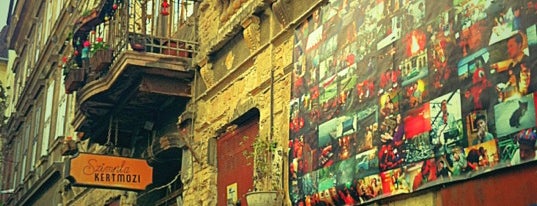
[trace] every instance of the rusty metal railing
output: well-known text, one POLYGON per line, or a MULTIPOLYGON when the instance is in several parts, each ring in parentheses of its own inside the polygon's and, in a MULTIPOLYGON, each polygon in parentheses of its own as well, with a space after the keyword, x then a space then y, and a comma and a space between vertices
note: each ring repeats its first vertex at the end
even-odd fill
MULTIPOLYGON (((195 56, 198 50, 198 43, 196 42, 183 39, 173 38, 173 35, 167 36, 161 35, 166 28, 146 29, 148 25, 147 21, 149 18, 143 7, 137 6, 138 3, 131 0, 125 0, 122 7, 116 12, 114 17, 110 19, 110 35, 109 33, 111 46, 115 53, 114 56, 115 58, 123 52, 130 50, 159 54, 164 55, 181 57, 186 58, 191 58, 195 56)), ((172 22, 176 24, 181 24, 181 22, 172 22)), ((189 27, 183 27, 187 29, 193 29, 189 27)))

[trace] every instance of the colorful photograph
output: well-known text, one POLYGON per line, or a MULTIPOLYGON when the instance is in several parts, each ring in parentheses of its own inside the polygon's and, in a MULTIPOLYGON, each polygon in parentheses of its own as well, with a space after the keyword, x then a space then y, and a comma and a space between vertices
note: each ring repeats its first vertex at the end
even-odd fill
POLYGON ((381 181, 382 179, 382 184, 383 194, 388 195, 392 195, 411 192, 412 189, 411 184, 407 179, 405 172, 400 168, 390 170, 380 173, 381 181))
POLYGON ((404 37, 403 40, 404 50, 402 51, 405 58, 399 64, 399 69, 401 70, 402 82, 402 86, 406 86, 411 84, 415 82, 419 79, 426 77, 428 74, 428 67, 427 50, 426 46, 428 41, 424 32, 420 30, 413 30, 404 37))
POLYGON ((493 131, 489 129, 491 126, 491 122, 494 122, 493 119, 489 118, 485 110, 479 110, 469 114, 466 118, 467 127, 468 143, 470 145, 474 145, 483 143, 495 139, 496 135, 492 133, 493 131))
POLYGON ((405 157, 406 157, 404 144, 400 143, 392 142, 393 143, 383 144, 380 148, 378 153, 379 163, 379 170, 384 171, 399 167, 405 162, 405 157))
POLYGON ((453 181, 461 180, 508 165, 516 165, 535 160, 537 132, 536 112, 537 72, 532 72, 537 66, 537 9, 535 1, 478 1, 458 0, 437 2, 424 0, 406 1, 394 0, 372 1, 334 0, 314 11, 296 30, 292 74, 289 127, 290 194, 293 204, 316 205, 355 205, 379 198, 413 191, 453 181))
POLYGON ((429 133, 423 133, 421 134, 414 137, 415 138, 405 140, 404 154, 406 154, 406 158, 405 159, 406 163, 416 162, 422 160, 426 159, 431 158, 434 156, 434 147, 430 142, 429 133))
POLYGON ((432 129, 430 132, 430 140, 432 145, 434 145, 435 150, 438 155, 443 154, 448 150, 453 147, 466 145, 463 129, 461 103, 461 97, 460 90, 456 90, 430 101, 431 121, 432 129))
POLYGON ((369 176, 366 177, 360 178, 356 181, 355 180, 356 189, 358 196, 359 203, 362 203, 371 199, 378 197, 378 196, 383 194, 383 185, 384 185, 381 180, 381 177, 377 174, 369 176))
POLYGON ((499 161, 499 155, 497 147, 497 143, 496 140, 492 140, 476 145, 474 145, 464 149, 468 166, 470 171, 478 171, 483 170, 490 167, 494 167, 499 161))
POLYGON ((352 141, 356 152, 361 152, 372 149, 376 146, 380 145, 380 142, 376 141, 375 137, 378 132, 378 125, 376 121, 376 117, 378 114, 378 105, 373 105, 375 106, 370 106, 363 110, 356 113, 357 123, 358 127, 358 131, 355 136, 352 136, 356 138, 352 141))
POLYGON ((410 188, 414 191, 427 186, 430 185, 437 180, 437 171, 438 173, 436 162, 434 158, 404 166, 403 170, 405 171, 406 181, 410 184, 410 188))
POLYGON ((354 157, 355 159, 355 166, 354 172, 355 172, 354 176, 359 178, 379 173, 379 162, 377 154, 377 149, 375 148, 368 151, 359 154, 354 157))
POLYGON ((431 121, 430 104, 426 103, 421 106, 417 108, 411 110, 406 113, 406 116, 403 121, 404 125, 405 135, 407 139, 411 139, 416 136, 430 131, 431 129, 431 121))
POLYGON ((497 135, 501 137, 521 130, 533 127, 536 125, 535 120, 535 116, 534 95, 530 94, 522 97, 518 99, 514 99, 509 101, 498 104, 494 107, 495 113, 495 118, 497 135))

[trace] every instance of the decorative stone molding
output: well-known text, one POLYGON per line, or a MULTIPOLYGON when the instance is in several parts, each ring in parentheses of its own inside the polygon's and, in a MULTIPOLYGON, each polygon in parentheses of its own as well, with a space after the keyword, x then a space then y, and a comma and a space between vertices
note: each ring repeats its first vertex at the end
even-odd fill
POLYGON ((204 1, 203 1, 200 6, 199 8, 201 12, 205 12, 210 6, 210 4, 208 2, 204 1))
POLYGON ((234 52, 229 52, 227 56, 226 57, 224 64, 227 70, 231 70, 233 67, 235 57, 233 53, 234 52))
POLYGON ((212 70, 213 66, 208 56, 206 54, 203 58, 198 61, 198 66, 201 67, 200 72, 201 77, 206 86, 208 87, 212 86, 215 82, 214 76, 214 72, 212 70))
POLYGON ((201 77, 207 87, 211 87, 215 82, 214 73, 209 65, 213 65, 212 64, 208 64, 206 67, 202 67, 200 70, 201 77))
POLYGON ((235 0, 232 4, 231 6, 233 7, 233 11, 236 12, 241 6, 243 2, 242 0, 235 0))
POLYGON ((238 101, 236 106, 233 112, 232 119, 235 120, 246 113, 250 110, 259 106, 258 105, 251 96, 247 98, 242 98, 238 101))
POLYGON ((243 31, 244 39, 247 45, 251 52, 255 52, 260 46, 260 20, 258 16, 252 15, 244 21, 241 24, 244 29, 243 31))
MULTIPOLYGON (((231 15, 227 16, 228 20, 222 23, 218 30, 218 35, 213 39, 208 42, 207 47, 207 53, 210 54, 219 50, 220 49, 239 32, 242 30, 241 23, 254 14, 254 13, 262 11, 267 8, 267 4, 264 1, 266 0, 247 0, 236 12, 231 15)), ((222 15, 224 15, 227 8, 224 8, 222 15)))
POLYGON ((208 69, 212 69, 212 64, 208 61, 210 61, 208 56, 206 55, 204 55, 203 58, 199 59, 197 65, 201 68, 206 67, 206 66, 210 68, 208 69))
POLYGON ((280 23, 281 25, 285 26, 290 23, 291 19, 291 14, 290 16, 289 11, 287 8, 290 6, 288 5, 289 1, 287 0, 278 0, 272 4, 272 8, 276 18, 280 23))

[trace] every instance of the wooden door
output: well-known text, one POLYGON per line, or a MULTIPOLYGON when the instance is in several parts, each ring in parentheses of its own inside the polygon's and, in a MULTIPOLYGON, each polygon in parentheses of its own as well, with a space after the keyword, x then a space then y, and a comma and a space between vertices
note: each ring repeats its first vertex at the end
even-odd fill
MULTIPOLYGON (((248 192, 249 189, 253 189, 253 158, 248 158, 244 155, 244 151, 252 152, 252 145, 258 133, 259 127, 258 122, 258 118, 253 118, 243 125, 240 125, 236 130, 223 134, 217 141, 217 160, 218 176, 217 180, 218 198, 218 206, 227 206, 228 204, 228 199, 232 200, 234 196, 241 202, 241 206, 247 205, 244 195, 248 192)), ((234 201, 233 203, 229 205, 235 205, 234 201)))

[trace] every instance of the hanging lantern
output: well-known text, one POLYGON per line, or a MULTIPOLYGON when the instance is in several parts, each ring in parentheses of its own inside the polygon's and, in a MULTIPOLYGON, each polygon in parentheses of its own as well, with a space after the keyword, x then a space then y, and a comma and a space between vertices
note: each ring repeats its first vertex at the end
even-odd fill
POLYGON ((169 14, 169 9, 168 11, 169 3, 168 4, 167 0, 164 0, 161 5, 162 7, 161 14, 164 16, 168 16, 169 14))
POLYGON ((114 3, 112 7, 113 10, 117 10, 118 6, 117 3, 114 3))

